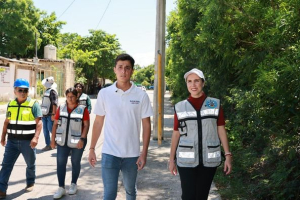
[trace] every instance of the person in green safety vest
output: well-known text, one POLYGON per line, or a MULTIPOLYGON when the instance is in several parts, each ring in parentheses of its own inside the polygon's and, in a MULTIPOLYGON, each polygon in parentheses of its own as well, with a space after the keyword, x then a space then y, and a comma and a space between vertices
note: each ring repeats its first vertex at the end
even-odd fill
POLYGON ((29 82, 25 79, 17 79, 14 83, 14 92, 16 96, 15 100, 10 101, 8 105, 1 138, 1 145, 5 147, 4 157, 2 163, 2 167, 0 173, 0 199, 5 198, 8 185, 9 178, 15 163, 20 154, 22 154, 27 165, 26 172, 26 184, 25 191, 29 192, 32 191, 34 186, 36 177, 35 172, 36 167, 35 163, 36 157, 36 147, 42 127, 41 117, 43 116, 40 106, 37 101, 28 97, 29 87, 29 82))

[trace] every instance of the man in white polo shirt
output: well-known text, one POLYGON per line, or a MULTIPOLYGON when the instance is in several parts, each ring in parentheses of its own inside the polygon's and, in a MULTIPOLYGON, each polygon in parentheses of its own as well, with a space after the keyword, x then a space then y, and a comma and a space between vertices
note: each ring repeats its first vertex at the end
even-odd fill
POLYGON ((121 171, 123 176, 123 182, 125 187, 127 200, 136 199, 136 185, 137 171, 143 169, 146 163, 148 149, 151 131, 150 117, 153 115, 151 104, 147 93, 139 89, 130 80, 133 73, 134 60, 129 54, 122 54, 116 57, 114 71, 118 80, 114 84, 104 89, 100 90, 95 107, 94 112, 96 116, 93 126, 92 136, 89 157, 89 163, 94 167, 96 163, 95 147, 103 126, 105 118, 104 135, 104 140, 102 150, 102 157, 101 161, 102 171, 102 176, 104 187, 104 200, 112 200, 116 199, 119 172, 121 171), (142 151, 140 151, 140 137, 141 123, 143 132, 143 144, 142 151))

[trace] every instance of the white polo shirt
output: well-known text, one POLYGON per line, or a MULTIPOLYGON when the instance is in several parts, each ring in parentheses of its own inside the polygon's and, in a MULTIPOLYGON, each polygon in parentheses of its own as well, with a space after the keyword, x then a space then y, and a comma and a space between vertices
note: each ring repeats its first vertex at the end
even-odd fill
POLYGON ((94 111, 94 114, 101 116, 105 116, 104 133, 104 140, 102 149, 102 153, 109 154, 118 157, 136 157, 140 155, 140 137, 141 123, 142 119, 153 115, 151 104, 147 93, 136 87, 133 82, 131 88, 124 92, 123 90, 116 88, 116 81, 114 84, 106 88, 101 89, 98 95, 94 111))

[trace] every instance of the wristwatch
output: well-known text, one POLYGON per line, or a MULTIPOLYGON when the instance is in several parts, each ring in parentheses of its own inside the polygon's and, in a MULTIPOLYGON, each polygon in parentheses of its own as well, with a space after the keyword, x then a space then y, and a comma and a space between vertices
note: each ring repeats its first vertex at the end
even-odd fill
POLYGON ((86 138, 81 137, 80 140, 85 141, 88 139, 86 138))

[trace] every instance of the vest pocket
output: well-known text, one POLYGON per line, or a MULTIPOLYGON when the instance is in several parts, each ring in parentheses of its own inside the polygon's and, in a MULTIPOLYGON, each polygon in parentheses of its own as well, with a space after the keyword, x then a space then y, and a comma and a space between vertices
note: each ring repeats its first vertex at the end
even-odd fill
POLYGON ((58 127, 56 130, 56 138, 55 139, 57 144, 61 146, 64 145, 63 136, 63 130, 62 129, 58 127))
POLYGON ((210 163, 219 163, 221 160, 221 155, 220 142, 218 141, 207 141, 206 144, 206 151, 204 151, 204 156, 205 162, 210 163))
POLYGON ((81 136, 81 132, 76 131, 72 130, 71 136, 69 137, 68 142, 68 146, 71 148, 77 148, 77 144, 79 141, 81 136))
POLYGON ((42 114, 44 115, 48 115, 49 111, 49 107, 43 106, 41 106, 42 114))
POLYGON ((183 163, 181 164, 190 163, 194 163, 196 159, 196 155, 194 145, 194 141, 190 140, 180 140, 179 143, 177 150, 177 157, 178 163, 183 163))

